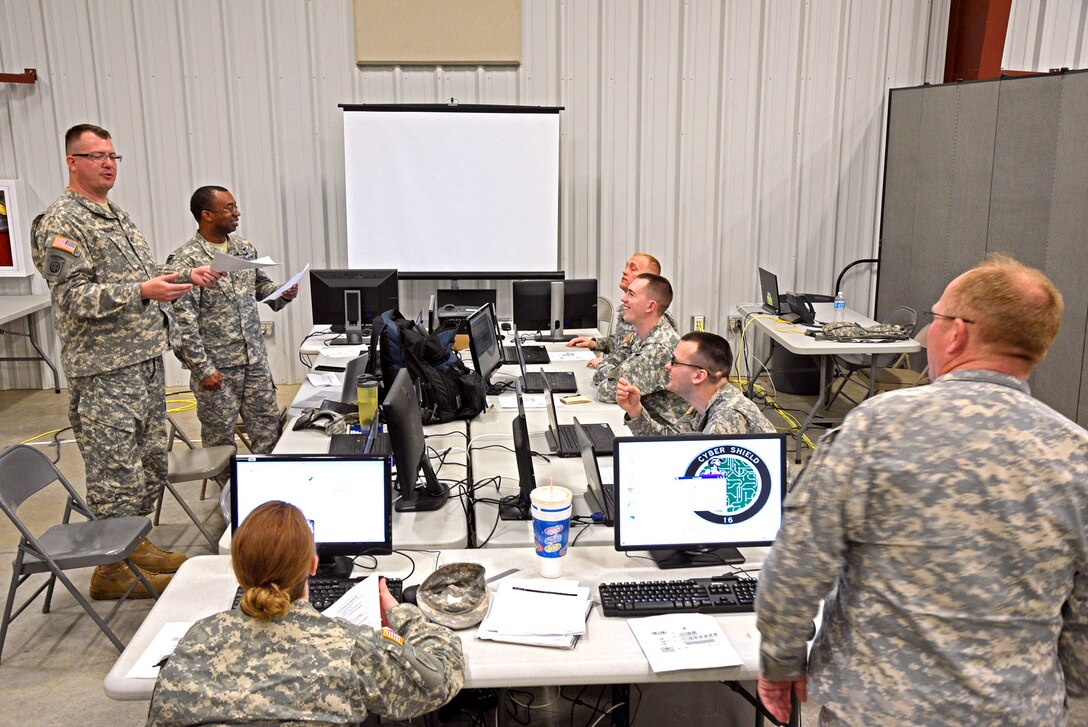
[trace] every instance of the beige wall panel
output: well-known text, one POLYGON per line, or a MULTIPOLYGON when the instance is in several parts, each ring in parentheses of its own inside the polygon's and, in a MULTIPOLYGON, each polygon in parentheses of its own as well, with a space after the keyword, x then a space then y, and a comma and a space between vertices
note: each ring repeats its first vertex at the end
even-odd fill
POLYGON ((358 64, 504 64, 519 63, 521 39, 520 0, 395 0, 354 0, 355 53, 358 64))

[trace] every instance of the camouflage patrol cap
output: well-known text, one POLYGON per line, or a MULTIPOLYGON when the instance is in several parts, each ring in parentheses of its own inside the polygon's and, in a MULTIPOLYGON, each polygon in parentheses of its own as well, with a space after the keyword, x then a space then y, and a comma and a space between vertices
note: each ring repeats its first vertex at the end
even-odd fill
POLYGON ((417 606, 430 620, 452 629, 464 629, 478 624, 486 614, 489 602, 483 566, 473 563, 452 563, 441 567, 428 576, 420 586, 417 593, 417 606))

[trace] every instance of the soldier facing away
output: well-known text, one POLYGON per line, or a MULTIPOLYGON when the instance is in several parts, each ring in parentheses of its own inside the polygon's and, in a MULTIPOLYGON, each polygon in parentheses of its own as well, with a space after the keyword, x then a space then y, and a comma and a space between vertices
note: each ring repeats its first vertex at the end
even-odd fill
POLYGON ((783 722, 790 715, 790 691, 821 703, 821 725, 897 724, 1034 726, 1067 724, 1066 696, 1084 696, 1088 683, 1088 432, 1030 396, 1026 379, 1045 354, 1059 329, 1063 306, 1061 296, 1044 274, 999 255, 954 279, 932 309, 927 352, 933 384, 871 398, 851 412, 840 429, 827 435, 787 498, 782 528, 761 573, 756 620, 762 637, 759 693, 765 705, 783 722), (805 646, 819 601, 826 596, 822 623, 809 657, 805 646))

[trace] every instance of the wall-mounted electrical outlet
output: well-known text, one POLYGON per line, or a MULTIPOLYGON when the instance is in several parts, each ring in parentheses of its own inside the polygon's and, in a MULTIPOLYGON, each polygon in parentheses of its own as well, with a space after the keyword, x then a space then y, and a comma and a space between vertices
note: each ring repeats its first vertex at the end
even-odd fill
POLYGON ((728 318, 728 328, 731 333, 737 333, 740 331, 741 323, 741 317, 737 315, 729 315, 728 318))
POLYGON ((263 337, 268 338, 273 337, 274 333, 274 322, 270 321, 262 321, 260 324, 261 330, 263 337))
POLYGON ((705 331, 705 315, 691 315, 691 330, 696 331, 705 331))

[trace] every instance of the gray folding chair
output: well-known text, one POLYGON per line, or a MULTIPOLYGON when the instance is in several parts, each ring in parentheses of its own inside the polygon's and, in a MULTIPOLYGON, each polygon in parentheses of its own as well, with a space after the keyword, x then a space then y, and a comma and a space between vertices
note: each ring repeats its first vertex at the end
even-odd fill
POLYGON ((599 329, 604 336, 610 336, 613 323, 614 308, 612 302, 608 299, 602 296, 598 296, 597 300, 599 325, 599 329))
POLYGON ((168 447, 168 471, 166 484, 158 499, 154 519, 154 523, 158 526, 165 492, 168 490, 198 528, 213 548, 217 548, 217 540, 207 528, 204 521, 191 507, 175 486, 179 483, 193 481, 202 481, 201 499, 205 493, 203 489, 209 479, 216 481, 221 488, 227 481, 231 457, 236 453, 236 447, 232 445, 224 445, 197 448, 173 418, 167 414, 171 429, 170 439, 168 447), (176 450, 172 447, 178 439, 187 446, 176 450))
POLYGON ((55 582, 59 579, 120 652, 125 646, 107 625, 140 582, 156 600, 158 595, 148 580, 129 557, 153 526, 148 518, 137 516, 103 519, 96 519, 82 498, 48 458, 35 448, 24 445, 13 445, 0 452, 0 507, 21 535, 13 567, 13 571, 0 629, 0 656, 2 651, 8 627, 42 592, 46 592, 42 612, 49 613, 55 582), (123 560, 137 578, 105 618, 101 617, 65 574, 66 570, 112 564, 123 560), (33 534, 16 513, 24 501, 54 482, 59 482, 68 493, 62 521, 37 536, 33 534), (50 572, 49 578, 13 613, 16 590, 33 574, 50 572), (71 522, 72 511, 84 517, 86 521, 71 522))
MULTIPOLYGON (((830 398, 828 405, 834 402, 848 382, 854 375, 864 369, 883 368, 893 366, 900 354, 882 354, 878 355, 856 354, 842 354, 833 357, 836 370, 835 379, 840 379, 841 383, 830 398)), ((910 336, 914 334, 918 316, 914 309, 901 305, 892 311, 881 323, 900 325, 910 336)), ((876 390, 874 381, 867 381, 868 391, 866 398, 874 395, 876 390)), ((855 404, 859 403, 846 394, 842 395, 855 404)))

